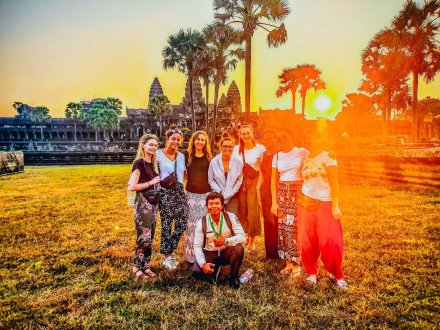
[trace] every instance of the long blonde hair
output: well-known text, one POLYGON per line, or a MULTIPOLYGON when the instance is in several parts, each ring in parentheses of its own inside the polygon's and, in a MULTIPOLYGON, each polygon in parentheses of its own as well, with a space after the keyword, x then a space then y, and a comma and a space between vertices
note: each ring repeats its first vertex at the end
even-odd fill
POLYGON ((190 165, 195 154, 195 141, 200 134, 204 136, 205 138, 205 144, 202 150, 204 154, 210 162, 211 158, 212 160, 212 155, 210 143, 208 134, 204 131, 202 130, 198 130, 192 134, 191 138, 190 138, 187 151, 188 151, 188 165, 190 165))
MULTIPOLYGON (((145 159, 145 155, 144 150, 143 148, 146 142, 152 139, 156 140, 159 144, 159 140, 157 136, 152 134, 145 134, 140 138, 139 142, 138 147, 136 154, 135 159, 133 163, 140 158, 145 159)), ((156 153, 152 155, 152 162, 153 168, 156 173, 158 173, 158 167, 157 162, 156 153)))
POLYGON ((252 134, 252 140, 254 145, 258 144, 257 143, 255 137, 254 139, 253 131, 253 127, 249 124, 243 124, 239 129, 239 152, 240 154, 244 153, 244 143, 242 139, 241 138, 241 130, 244 128, 249 128, 252 134))

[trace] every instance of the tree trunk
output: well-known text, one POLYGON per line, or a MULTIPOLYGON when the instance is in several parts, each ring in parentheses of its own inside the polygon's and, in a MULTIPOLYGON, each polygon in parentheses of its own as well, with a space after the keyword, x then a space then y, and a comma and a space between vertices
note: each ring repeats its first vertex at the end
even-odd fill
POLYGON ((206 132, 209 132, 209 79, 207 79, 205 80, 206 96, 206 114, 205 112, 206 120, 205 122, 206 132))
POLYGON ((193 97, 193 80, 192 73, 189 73, 189 80, 190 86, 189 84, 190 90, 190 104, 191 108, 192 126, 192 131, 195 132, 196 130, 196 126, 195 115, 193 97))
POLYGON ((250 31, 245 31, 245 121, 249 122, 250 116, 250 108, 251 88, 251 56, 252 36, 250 31))
POLYGON ((386 99, 385 108, 386 106, 385 113, 385 136, 388 136, 390 133, 390 126, 391 120, 390 122, 391 116, 391 92, 387 91, 389 92, 386 92, 386 99))
POLYGON ((159 118, 159 122, 160 124, 159 129, 160 135, 158 136, 162 137, 162 115, 160 115, 159 118))
POLYGON ((305 92, 302 96, 302 119, 305 119, 305 104, 306 98, 306 94, 305 92))
POLYGON ((295 114, 296 110, 295 112, 296 100, 296 91, 292 91, 292 113, 295 114))
POLYGON ((417 116, 418 90, 418 73, 417 73, 413 71, 413 79, 412 94, 413 98, 412 103, 412 118, 413 116, 412 123, 412 141, 414 142, 418 142, 418 120, 417 116))
POLYGON ((218 104, 219 85, 221 85, 217 82, 215 83, 214 100, 214 109, 212 125, 211 143, 213 150, 215 145, 216 131, 216 124, 217 116, 218 104))

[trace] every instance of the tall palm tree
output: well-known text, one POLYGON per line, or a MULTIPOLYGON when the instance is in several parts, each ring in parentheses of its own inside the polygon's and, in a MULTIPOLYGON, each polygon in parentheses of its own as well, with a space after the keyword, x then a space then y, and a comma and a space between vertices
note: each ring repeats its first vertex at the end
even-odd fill
POLYGON ((114 109, 120 116, 122 113, 122 101, 118 98, 109 97, 106 99, 107 103, 107 108, 114 109))
POLYGON ((280 81, 280 85, 277 91, 276 92, 276 97, 280 97, 284 94, 290 91, 292 94, 292 112, 295 113, 296 95, 299 86, 298 79, 297 80, 295 69, 291 68, 285 68, 282 73, 279 77, 280 81))
POLYGON ((80 103, 71 102, 67 104, 65 111, 66 118, 74 120, 75 142, 77 141, 77 123, 81 120, 83 116, 83 112, 84 108, 82 104, 80 103))
POLYGON ((302 109, 301 107, 302 118, 305 118, 305 106, 306 96, 309 89, 313 88, 315 91, 326 88, 325 82, 320 78, 321 72, 315 65, 309 64, 304 64, 296 66, 294 70, 296 78, 297 78, 297 82, 300 87, 299 93, 300 93, 302 100, 302 109))
POLYGON ((425 1, 423 5, 419 5, 416 1, 408 0, 402 9, 392 22, 392 27, 397 33, 397 42, 400 48, 404 50, 406 54, 412 77, 412 137, 413 141, 417 141, 418 135, 417 117, 418 91, 418 85, 419 77, 422 77, 426 83, 431 82, 440 70, 440 43, 438 37, 440 26, 438 19, 440 14, 440 1, 436 0, 425 1))
POLYGON ((201 78, 203 82, 205 89, 205 97, 206 101, 205 116, 205 123, 206 131, 209 132, 209 87, 213 79, 214 73, 214 54, 211 48, 207 44, 207 40, 206 30, 202 31, 204 41, 206 41, 196 59, 196 63, 194 69, 194 74, 196 78, 201 78))
POLYGON ((167 96, 163 95, 159 95, 157 96, 153 96, 150 101, 149 104, 149 111, 154 114, 158 115, 160 120, 160 136, 162 136, 162 115, 165 114, 170 114, 172 111, 172 107, 169 100, 167 96))
POLYGON ((404 90, 406 85, 406 78, 408 74, 408 68, 405 53, 395 45, 391 44, 396 34, 393 30, 387 29, 376 34, 362 53, 362 71, 364 75, 364 79, 361 90, 374 97, 379 106, 382 111, 384 123, 384 134, 390 133, 390 128, 393 97, 400 91, 404 90))
POLYGON ((168 45, 162 50, 163 62, 163 66, 165 70, 170 69, 177 68, 179 72, 181 72, 187 75, 189 80, 192 127, 194 132, 196 129, 196 123, 193 98, 193 90, 194 66, 196 57, 201 48, 202 42, 202 35, 197 31, 189 29, 185 32, 182 28, 179 32, 168 37, 168 45))
POLYGON ((218 108, 218 98, 220 85, 226 84, 227 80, 227 72, 236 68, 238 61, 244 58, 244 50, 238 46, 240 42, 238 33, 234 29, 220 21, 215 21, 214 23, 205 28, 204 32, 207 37, 206 40, 214 55, 214 74, 213 78, 214 86, 214 107, 212 127, 212 144, 215 143, 218 108), (233 49, 230 48, 236 45, 237 47, 233 49))
POLYGON ((346 95, 346 98, 342 102, 342 109, 340 113, 336 116, 336 121, 344 123, 344 130, 348 130, 352 133, 359 136, 369 132, 365 132, 365 129, 368 129, 368 125, 363 124, 369 120, 373 120, 376 118, 373 98, 363 93, 351 93, 346 95))
POLYGON ((269 46, 277 47, 285 43, 287 39, 287 32, 283 23, 281 23, 288 15, 290 11, 287 0, 214 0, 213 5, 215 12, 215 17, 220 20, 229 25, 237 24, 240 25, 242 39, 245 43, 245 106, 246 120, 249 120, 250 110, 251 71, 252 49, 252 38, 256 29, 261 28, 267 32, 267 42, 269 46))

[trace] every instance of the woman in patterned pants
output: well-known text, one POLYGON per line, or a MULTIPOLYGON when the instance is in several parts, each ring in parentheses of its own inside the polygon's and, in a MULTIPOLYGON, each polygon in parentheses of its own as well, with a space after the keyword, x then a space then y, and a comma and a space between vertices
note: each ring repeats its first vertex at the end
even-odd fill
POLYGON ((158 144, 158 138, 153 135, 146 134, 140 140, 136 158, 133 164, 128 190, 137 191, 134 206, 134 213, 136 233, 137 238, 136 241, 137 245, 134 259, 133 270, 133 274, 137 279, 147 280, 156 277, 156 276, 149 266, 152 250, 152 246, 158 211, 158 204, 153 202, 151 203, 147 200, 143 193, 153 189, 155 185, 159 183, 158 168, 156 160, 156 152, 158 144))

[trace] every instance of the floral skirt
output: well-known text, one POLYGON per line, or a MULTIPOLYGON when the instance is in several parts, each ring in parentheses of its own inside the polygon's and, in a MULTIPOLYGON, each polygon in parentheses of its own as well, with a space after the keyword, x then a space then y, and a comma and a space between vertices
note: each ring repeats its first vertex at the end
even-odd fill
POLYGON ((195 263, 195 256, 193 247, 194 243, 194 235, 196 226, 198 222, 201 218, 207 214, 206 202, 206 198, 209 193, 200 194, 188 192, 186 192, 187 201, 188 205, 188 217, 186 231, 186 241, 185 252, 187 261, 191 263, 195 263))
POLYGON ((300 264, 300 256, 297 241, 297 198, 301 191, 302 181, 282 181, 277 184, 277 201, 280 211, 280 215, 278 219, 278 251, 279 257, 297 264, 300 264))

